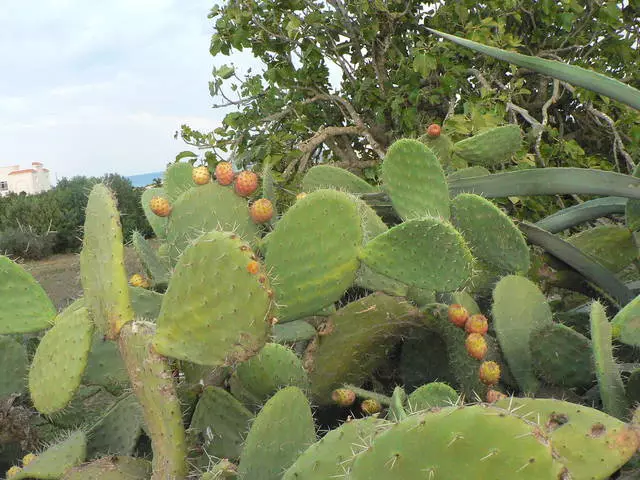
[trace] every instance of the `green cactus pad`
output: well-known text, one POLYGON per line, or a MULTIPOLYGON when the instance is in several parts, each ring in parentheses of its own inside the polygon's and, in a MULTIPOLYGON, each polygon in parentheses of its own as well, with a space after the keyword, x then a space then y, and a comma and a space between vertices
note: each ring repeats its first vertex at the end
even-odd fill
POLYGON ((82 308, 69 312, 63 312, 54 325, 45 335, 40 342, 33 359, 28 379, 31 398, 36 409, 43 414, 51 414, 64 408, 71 400, 79 385, 86 366, 94 329, 86 309, 82 308))
POLYGON ((66 439, 52 446, 46 450, 38 454, 36 459, 23 468, 12 480, 31 479, 59 480, 67 470, 80 464, 86 459, 86 445, 87 441, 85 433, 81 431, 77 431, 71 433, 66 439))
POLYGON ((329 165, 318 165, 313 167, 307 172, 302 181, 302 190, 305 192, 311 192, 320 189, 325 189, 329 188, 352 193, 367 193, 376 192, 375 188, 364 180, 345 169, 329 165))
POLYGON ((129 287, 131 301, 134 312, 137 319, 143 319, 153 321, 159 316, 164 295, 154 291, 145 289, 140 287, 129 287))
POLYGON ((13 394, 22 394, 26 388, 26 379, 28 367, 28 361, 26 348, 20 343, 10 337, 0 336, 0 365, 2 365, 3 372, 0 378, 0 399, 7 397, 13 394))
POLYGON ((451 182, 457 180, 474 177, 490 175, 491 172, 485 168, 480 166, 473 166, 471 167, 463 168, 459 170, 453 172, 447 176, 447 182, 451 182))
POLYGON ((239 477, 255 480, 280 480, 284 471, 294 463, 302 452, 316 441, 315 427, 309 403, 304 394, 298 387, 285 387, 277 393, 268 401, 255 419, 247 436, 244 448, 241 455, 239 469, 239 477))
POLYGON ((616 314, 611 322, 613 338, 623 343, 637 347, 640 347, 640 295, 639 295, 626 305, 616 314))
POLYGON ((446 344, 443 338, 436 331, 420 329, 408 334, 402 345, 400 364, 400 375, 404 386, 410 391, 426 383, 438 381, 456 385, 457 380, 450 367, 446 344))
POLYGON ((485 130, 469 138, 460 141, 454 144, 453 149, 453 153, 465 160, 472 165, 479 165, 487 167, 492 167, 497 166, 509 160, 514 153, 520 148, 522 140, 521 131, 518 125, 506 125, 485 130))
POLYGON ((0 334, 11 334, 36 332, 49 328, 56 314, 55 307, 43 289, 28 272, 5 256, 0 256, 0 298, 2 305, 0 312, 0 334))
POLYGON ((295 321, 274 325, 273 330, 273 342, 282 344, 285 343, 294 343, 300 341, 313 339, 316 335, 316 329, 311 324, 304 320, 297 320, 295 321))
POLYGON ((137 458, 122 456, 108 456, 73 468, 66 472, 62 480, 148 480, 151 476, 152 470, 150 462, 141 458, 137 458))
POLYGON ((472 295, 465 291, 457 291, 455 292, 448 292, 444 293, 439 296, 440 302, 448 305, 457 304, 461 305, 465 307, 470 316, 476 314, 483 313, 472 295))
POLYGON ((635 405, 640 404, 640 369, 635 369, 630 374, 625 386, 625 389, 627 397, 630 402, 635 405))
POLYGON ((160 258, 156 252, 145 238, 137 231, 132 234, 132 243, 139 259, 144 268, 146 273, 152 280, 155 285, 166 285, 170 276, 168 267, 160 258))
POLYGON ((124 325, 119 338, 119 346, 137 398, 143 409, 146 431, 151 439, 153 454, 153 464, 154 478, 183 478, 187 473, 188 469, 186 461, 187 456, 186 439, 181 410, 170 368, 166 359, 153 350, 152 341, 156 326, 148 322, 137 321, 124 325))
POLYGON ((342 477, 348 471, 354 456, 354 452, 364 449, 366 445, 371 443, 376 434, 388 427, 390 423, 375 417, 366 417, 344 423, 339 427, 330 431, 321 439, 309 447, 284 474, 281 480, 323 480, 342 477))
POLYGON ((290 321, 309 315, 338 300, 353 283, 359 266, 357 254, 363 239, 357 204, 348 194, 333 190, 318 190, 297 201, 280 219, 275 230, 269 236, 269 246, 265 256, 266 267, 273 279, 276 301, 279 307, 278 318, 280 322, 290 321))
POLYGON ((193 167, 190 163, 182 162, 170 164, 164 173, 163 184, 167 197, 172 204, 185 192, 195 187, 192 176, 193 167))
POLYGON ((104 184, 96 184, 90 193, 86 212, 83 246, 80 256, 81 279, 86 305, 98 330, 109 338, 114 340, 123 325, 133 319, 133 312, 130 301, 124 259, 124 249, 120 219, 114 195, 104 184))
MULTIPOLYGON (((356 276, 355 283, 356 285, 374 292, 378 290, 391 295, 400 296, 406 296, 408 291, 408 286, 400 281, 390 278, 375 271, 365 264, 361 263, 356 276)), ((363 239, 362 246, 366 245, 370 240, 388 231, 388 227, 370 206, 361 200, 357 200, 358 209, 361 219, 361 224, 363 235, 363 239)))
POLYGON ((608 320, 604 307, 595 300, 592 305, 590 315, 591 337, 597 380, 604 411, 611 415, 623 420, 629 413, 629 407, 619 369, 615 362, 612 345, 612 327, 608 320))
POLYGON ((152 198, 156 196, 164 197, 168 199, 164 188, 152 187, 154 188, 145 189, 141 196, 141 203, 145 216, 157 238, 162 240, 166 238, 168 218, 166 217, 161 217, 157 215, 151 210, 150 203, 152 198))
POLYGON ((544 295, 534 283, 524 277, 510 275, 502 278, 498 283, 493 292, 493 324, 501 349, 518 384, 524 392, 535 392, 539 385, 538 381, 533 370, 533 361, 529 341, 531 334, 542 327, 552 324, 552 313, 544 295))
POLYGON ((384 159, 381 172, 384 190, 388 193, 394 208, 403 220, 415 219, 427 216, 440 217, 448 219, 450 215, 449 194, 447 185, 443 170, 437 158, 431 150, 419 141, 411 139, 404 139, 394 142, 389 148, 384 159))
POLYGON ((94 458, 104 454, 121 455, 130 455, 134 453, 138 439, 142 431, 144 421, 142 408, 135 395, 127 394, 122 397, 109 409, 105 413, 101 420, 92 427, 88 443, 88 456, 94 458))
POLYGON ((62 410, 49 416, 49 420, 57 427, 68 429, 83 429, 99 420, 104 413, 116 403, 116 397, 98 385, 88 386, 81 384, 69 404, 62 410))
POLYGON ((529 251, 523 235, 510 218, 506 215, 491 202, 478 195, 466 193, 456 196, 451 203, 452 224, 459 230, 470 247, 474 256, 486 263, 504 272, 527 272, 530 264, 529 251))
POLYGON ((549 383, 570 388, 590 386, 595 378, 595 374, 591 352, 591 344, 588 338, 564 325, 553 323, 555 324, 546 325, 532 333, 529 341, 534 369, 538 376, 549 383))
POLYGON ((392 297, 379 292, 350 303, 328 319, 325 334, 309 346, 305 360, 305 366, 309 372, 312 396, 315 402, 322 404, 331 403, 331 391, 344 383, 360 384, 381 364, 387 359, 390 350, 407 330, 418 323, 416 309, 403 299, 392 297))
POLYGON ((607 479, 630 459, 636 451, 640 443, 629 425, 596 409, 556 399, 538 398, 508 398, 500 400, 495 404, 510 411, 511 413, 537 423, 549 436, 551 444, 569 470, 572 479, 607 479))
POLYGON ((180 258, 164 297, 160 314, 157 321, 158 330, 153 343, 158 352, 167 356, 200 364, 215 366, 234 363, 251 357, 264 345, 270 332, 269 315, 271 304, 269 293, 269 282, 263 273, 252 274, 246 269, 254 257, 248 245, 236 235, 225 232, 213 231, 203 236, 186 250, 180 258))
POLYGON ((238 459, 242 451, 243 442, 253 414, 224 389, 212 386, 207 386, 200 397, 191 420, 190 431, 199 437, 207 456, 219 458, 238 459))
POLYGON ((552 449, 545 437, 539 433, 538 426, 515 416, 506 414, 505 410, 479 405, 463 407, 448 407, 435 411, 409 416, 376 437, 372 446, 356 456, 350 472, 349 480, 400 480, 416 478, 453 479, 489 478, 533 480, 548 479, 560 479, 566 468, 554 458, 552 449))
POLYGON ((99 385, 104 387, 111 393, 118 394, 129 385, 129 378, 123 361, 121 357, 116 343, 105 339, 103 335, 96 331, 93 336, 92 343, 82 381, 85 385, 99 385))
POLYGON ((638 259, 638 248, 635 244, 631 230, 623 226, 613 225, 603 225, 588 229, 567 238, 566 241, 579 249, 589 257, 611 271, 617 273, 638 259))
POLYGON ((441 382, 434 382, 422 386, 412 392, 408 398, 408 404, 410 411, 415 412, 429 409, 437 407, 444 407, 457 404, 459 396, 457 392, 450 386, 441 382))
MULTIPOLYGON (((258 400, 259 404, 262 404, 279 389, 286 386, 296 386, 305 391, 309 388, 309 380, 300 360, 290 348, 274 343, 267 343, 257 355, 238 365, 234 377, 250 395, 258 400)), ((232 383, 231 392, 235 395, 232 383)))
POLYGON ((436 137, 433 137, 427 134, 421 136, 417 139, 424 144, 435 154, 443 168, 450 167, 451 161, 453 143, 449 136, 443 133, 442 133, 436 137))
POLYGON ((167 228, 167 242, 169 246, 168 254, 173 264, 190 244, 201 235, 214 230, 234 232, 248 242, 253 242, 258 233, 258 227, 251 219, 247 200, 237 195, 232 188, 222 186, 216 183, 210 183, 187 191, 175 201, 167 228))
POLYGON ((412 220, 393 227, 387 232, 371 240, 364 248, 361 254, 362 260, 373 270, 412 286, 437 291, 446 291, 455 290, 471 275, 473 258, 461 235, 448 223, 436 218, 425 218, 420 220, 412 220))

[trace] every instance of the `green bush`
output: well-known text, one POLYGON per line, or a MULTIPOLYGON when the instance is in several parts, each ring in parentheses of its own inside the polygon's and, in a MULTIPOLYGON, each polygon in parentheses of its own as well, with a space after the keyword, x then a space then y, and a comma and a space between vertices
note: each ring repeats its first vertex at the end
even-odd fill
POLYGON ((15 229, 9 229, 0 233, 0 253, 14 258, 19 258, 25 260, 38 260, 46 257, 52 254, 55 240, 54 235, 50 233, 46 233, 41 234, 28 227, 23 227, 15 229))

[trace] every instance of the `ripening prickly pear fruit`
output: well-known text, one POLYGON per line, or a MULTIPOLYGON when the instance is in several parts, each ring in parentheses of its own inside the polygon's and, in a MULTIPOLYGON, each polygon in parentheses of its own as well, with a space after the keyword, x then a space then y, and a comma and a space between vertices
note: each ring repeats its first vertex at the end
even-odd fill
POLYGON ((238 174, 235 183, 235 190, 237 194, 245 198, 255 192, 258 187, 258 176, 254 172, 248 171, 243 171, 238 174))
POLYGON ((347 407, 351 406, 355 402, 356 396, 355 392, 349 389, 343 388, 338 388, 332 392, 332 400, 338 405, 342 407, 347 407))
POLYGON ((481 364, 479 371, 479 377, 482 382, 487 385, 490 386, 497 384, 500 378, 500 373, 501 373, 499 365, 493 361, 486 361, 481 364))
POLYGON ((232 183, 235 175, 234 174, 232 165, 228 162, 219 162, 215 169, 215 176, 219 184, 224 186, 229 185, 232 183))
POLYGON ((507 397, 508 396, 499 391, 491 389, 490 388, 487 392, 486 397, 486 401, 489 403, 494 403, 498 401, 507 397))
POLYGON ((463 329, 469 316, 468 312, 465 307, 459 304, 451 304, 448 309, 448 317, 451 322, 455 325, 463 329))
POLYGON ((194 182, 198 185, 203 185, 209 183, 211 179, 211 175, 207 166, 200 166, 198 167, 194 167, 192 171, 192 178, 194 182))
POLYGON ((484 315, 480 314, 474 314, 468 318, 465 324, 465 331, 468 333, 476 333, 481 335, 485 335, 488 330, 488 320, 484 315))
POLYGON ((372 415, 381 411, 381 404, 377 401, 373 399, 365 399, 361 404, 361 410, 367 415, 372 415))
POLYGON ((273 213, 273 205, 269 200, 265 198, 261 198, 252 204, 250 208, 250 213, 252 220, 256 223, 265 223, 272 219, 273 213))
POLYGON ((22 468, 17 466, 13 466, 7 470, 6 475, 7 480, 14 478, 18 473, 22 471, 22 468))
POLYGON ((301 192, 296 195, 296 200, 300 200, 305 197, 306 197, 307 194, 305 192, 301 192))
POLYGON ((488 346, 485 339, 483 335, 476 333, 472 333, 467 336, 465 343, 465 347, 469 355, 474 358, 478 360, 482 360, 485 356, 487 352, 488 346))
POLYGON ((163 217, 167 217, 171 212, 171 206, 169 202, 165 197, 159 196, 153 196, 150 202, 150 208, 153 213, 158 216, 163 217))
POLYGON ((22 460, 23 466, 27 466, 28 465, 37 458, 37 455, 36 455, 32 453, 29 453, 25 455, 22 460))
POLYGON ((427 132, 428 136, 433 137, 439 137, 441 133, 441 127, 436 124, 432 124, 427 128, 427 132))
POLYGON ((260 268, 260 266, 258 262, 256 261, 251 261, 247 266, 247 271, 252 274, 256 274, 259 272, 260 268))
POLYGON ((129 282, 131 286, 144 288, 148 288, 150 287, 150 283, 146 277, 140 274, 135 274, 130 277, 129 282))

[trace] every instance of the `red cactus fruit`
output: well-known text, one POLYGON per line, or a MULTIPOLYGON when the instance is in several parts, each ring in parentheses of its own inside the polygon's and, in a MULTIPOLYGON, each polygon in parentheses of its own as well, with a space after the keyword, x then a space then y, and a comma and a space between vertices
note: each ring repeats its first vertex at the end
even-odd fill
POLYGON ((381 411, 382 408, 379 402, 373 399, 367 399, 362 402, 360 406, 363 413, 367 415, 372 415, 381 411))
POLYGON ((476 333, 481 335, 485 335, 488 330, 488 320, 484 315, 480 314, 474 314, 468 318, 465 324, 465 331, 468 333, 476 333))
POLYGON ((171 206, 169 202, 165 197, 161 196, 153 196, 150 201, 149 205, 152 212, 156 215, 162 217, 167 217, 171 212, 171 206))
POLYGON ((342 407, 346 407, 350 406, 355 402, 356 396, 355 392, 349 389, 344 388, 340 388, 333 391, 331 397, 334 402, 338 405, 342 407))
POLYGON ((486 397, 486 401, 489 403, 494 403, 498 401, 507 397, 505 394, 499 391, 491 389, 488 389, 486 397))
POLYGON ((217 180, 220 185, 230 185, 233 181, 235 175, 234 174, 232 165, 228 162, 219 162, 215 169, 215 175, 217 180))
POLYGON ((465 342, 465 347, 469 355, 474 358, 478 360, 482 360, 485 356, 487 352, 488 347, 485 339, 481 334, 473 333, 468 335, 465 342))
POLYGON ((433 137, 439 137, 441 133, 441 127, 436 124, 432 124, 427 128, 427 132, 428 136, 433 137))
POLYGON ((129 282, 131 286, 144 288, 148 288, 150 287, 150 283, 146 277, 140 274, 135 274, 130 277, 129 282))
POLYGON ((256 261, 252 261, 248 263, 247 267, 247 271, 252 274, 256 274, 259 272, 260 268, 260 266, 258 262, 256 261))
POLYGON ((250 213, 252 220, 256 223, 265 223, 269 221, 273 216, 273 205, 269 200, 265 198, 261 198, 256 201, 251 205, 250 209, 250 213))
POLYGON ((448 317, 451 322, 455 325, 463 329, 469 316, 468 312, 465 307, 459 304, 451 304, 448 309, 448 317))
POLYGON ((211 175, 207 166, 201 166, 193 168, 192 173, 192 178, 194 182, 198 185, 203 185, 209 183, 211 178, 211 175))
POLYGON ((479 377, 482 382, 488 386, 492 386, 498 383, 500 379, 500 366, 496 362, 492 361, 486 361, 481 364, 479 371, 479 377))
POLYGON ((248 171, 243 171, 238 174, 235 183, 235 190, 237 194, 245 198, 255 192, 258 187, 258 176, 254 172, 248 171))

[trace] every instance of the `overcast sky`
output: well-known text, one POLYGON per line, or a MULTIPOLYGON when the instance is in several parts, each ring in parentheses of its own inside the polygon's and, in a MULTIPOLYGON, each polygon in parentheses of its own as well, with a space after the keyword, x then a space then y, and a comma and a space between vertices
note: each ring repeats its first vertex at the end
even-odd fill
POLYGON ((208 130, 217 127, 225 112, 211 109, 212 100, 207 90, 212 66, 228 62, 227 58, 213 59, 208 51, 213 24, 206 16, 216 0, 111 0, 102 2, 82 0, 1 0, 0 23, 0 165, 20 164, 23 168, 38 160, 52 171, 51 179, 81 175, 99 175, 112 172, 128 175, 164 170, 166 163, 187 146, 172 136, 183 122, 197 129, 208 130))

